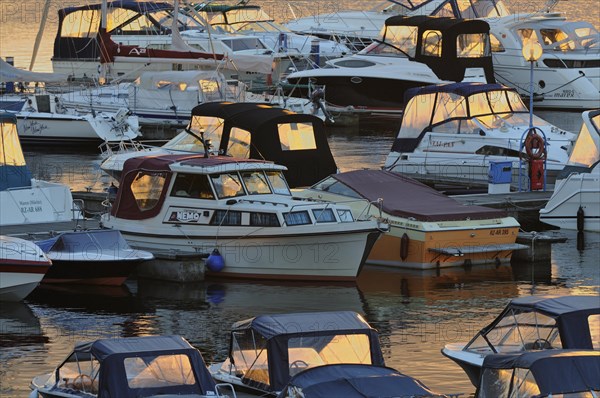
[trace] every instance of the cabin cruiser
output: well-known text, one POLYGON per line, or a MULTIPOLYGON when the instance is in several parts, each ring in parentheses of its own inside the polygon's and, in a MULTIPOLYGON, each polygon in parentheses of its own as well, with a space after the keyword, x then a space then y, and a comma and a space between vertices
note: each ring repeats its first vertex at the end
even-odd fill
POLYGON ((345 44, 333 40, 320 38, 315 36, 297 34, 278 23, 259 6, 247 4, 244 0, 232 4, 224 2, 216 3, 212 2, 193 5, 202 19, 218 32, 225 32, 260 38, 273 52, 284 52, 303 57, 294 63, 294 68, 298 70, 320 66, 325 60, 339 57, 352 52, 345 44), (301 60, 307 61, 301 64, 301 60))
POLYGON ((513 14, 504 0, 484 0, 470 3, 453 0, 420 0, 416 1, 390 1, 388 7, 372 12, 353 11, 303 18, 288 23, 287 27, 296 32, 318 35, 322 37, 357 37, 359 43, 377 39, 377 29, 383 27, 385 19, 393 15, 426 15, 469 19, 476 18, 487 21, 490 25, 490 36, 495 78, 501 83, 514 88, 523 96, 529 96, 530 64, 522 57, 522 49, 526 41, 532 39, 541 43, 542 53, 540 59, 534 65, 536 107, 540 107, 582 110, 599 107, 600 75, 598 60, 600 56, 600 34, 592 24, 582 21, 570 21, 563 15, 552 10, 559 1, 548 2, 543 10, 537 12, 513 14))
MULTIPOLYGON (((525 134, 529 129, 530 113, 515 90, 498 84, 455 83, 446 85, 422 87, 410 90, 406 93, 406 107, 400 129, 384 165, 384 169, 409 175, 414 178, 431 182, 451 182, 466 185, 488 185, 490 164, 494 162, 508 162, 512 172, 512 186, 529 187, 531 179, 526 162, 521 163, 525 134)), ((545 138, 545 158, 546 186, 551 187, 560 171, 567 162, 575 135, 560 129, 533 115, 533 125, 545 138)))
POLYGON ((437 18, 425 16, 405 17, 397 16, 386 19, 382 38, 355 55, 328 61, 328 67, 320 69, 297 72, 288 75, 287 80, 292 85, 310 84, 319 87, 324 87, 324 95, 327 108, 330 112, 374 113, 401 114, 405 104, 403 97, 407 89, 426 85, 465 81, 494 82, 489 37, 489 26, 486 22, 477 20, 459 20, 451 18, 437 18))
POLYGON ((475 397, 480 398, 550 397, 595 397, 600 391, 600 350, 545 350, 544 351, 509 354, 493 354, 486 356, 483 362, 481 379, 475 397))
POLYGON ((39 247, 35 243, 17 238, 0 235, 0 302, 11 301, 20 301, 30 294, 38 285, 52 264, 52 263, 39 247))
POLYGON ((73 220, 81 219, 81 212, 74 205, 70 189, 66 185, 33 179, 31 173, 26 164, 17 132, 17 121, 14 114, 6 113, 0 113, 0 204, 0 227, 2 227, 2 234, 11 234, 12 230, 11 226, 21 226, 26 224, 32 233, 35 225, 53 223, 55 228, 62 223, 71 225, 73 220))
MULTIPOLYGON (((208 254, 217 250, 224 263, 212 270, 207 260, 210 272, 223 276, 243 278, 319 280, 354 280, 359 273, 373 244, 387 225, 372 220, 356 221, 347 205, 313 203, 292 198, 284 175, 285 167, 264 161, 223 156, 209 156, 205 154, 165 154, 129 158, 124 165, 118 193, 110 213, 103 215, 101 221, 105 228, 120 230, 132 247, 153 252, 158 250, 184 254, 208 254)), ((302 141, 288 130, 281 138, 289 148, 302 141)))
POLYGON ((78 343, 67 357, 52 373, 36 376, 31 383, 32 392, 46 398, 109 397, 150 397, 183 396, 191 398, 224 397, 223 392, 228 392, 230 398, 235 398, 235 393, 231 387, 217 386, 210 376, 200 352, 179 336, 146 336, 140 337, 101 339, 92 342, 78 343))
POLYGON ((208 369, 215 380, 246 388, 256 393, 271 395, 276 395, 284 389, 292 377, 308 370, 328 365, 343 364, 358 364, 378 366, 385 366, 377 331, 371 327, 361 315, 351 311, 323 312, 261 315, 234 323, 231 329, 228 358, 223 362, 210 365, 208 369))
POLYGON ((343 203, 350 206, 356 219, 367 216, 384 218, 391 228, 376 242, 367 260, 371 264, 407 268, 424 269, 465 265, 508 262, 514 250, 527 247, 516 243, 520 223, 498 210, 477 206, 465 206, 437 191, 413 179, 384 170, 359 170, 332 175, 308 189, 293 192, 295 196, 321 201, 343 203))
POLYGON ((461 366, 475 387, 479 387, 482 366, 487 356, 494 354, 503 354, 508 358, 512 354, 519 354, 525 352, 552 349, 552 352, 559 352, 554 349, 598 349, 600 342, 600 298, 596 296, 530 296, 513 299, 496 319, 480 331, 467 343, 455 343, 447 344, 441 353, 461 366))
POLYGON ((270 160, 287 167, 284 174, 290 187, 307 186, 338 170, 328 145, 323 122, 315 116, 295 113, 281 108, 268 106, 262 103, 246 103, 212 102, 196 106, 193 110, 190 124, 186 129, 161 147, 151 147, 145 146, 138 151, 133 150, 116 152, 107 157, 101 164, 101 169, 118 180, 121 176, 123 164, 127 159, 141 155, 186 154, 205 153, 204 142, 210 141, 212 151, 237 157, 270 160), (290 134, 299 136, 290 145, 288 137, 290 134))
POLYGON ((543 209, 540 210, 540 221, 565 229, 600 232, 600 110, 582 112, 583 124, 572 151, 567 164, 557 178, 557 182, 552 196, 543 209))
POLYGON ((118 286, 122 284, 141 262, 154 259, 152 253, 132 249, 118 231, 110 230, 90 230, 84 231, 64 232, 52 238, 36 243, 52 261, 53 267, 44 277, 43 283, 73 283, 91 285, 118 286))

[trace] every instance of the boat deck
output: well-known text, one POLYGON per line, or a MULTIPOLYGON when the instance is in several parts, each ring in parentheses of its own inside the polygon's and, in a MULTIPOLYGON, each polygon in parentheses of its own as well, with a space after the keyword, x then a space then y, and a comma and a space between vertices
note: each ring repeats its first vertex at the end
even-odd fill
POLYGON ((3 226, 0 227, 0 234, 17 237, 28 240, 37 239, 42 239, 53 236, 62 232, 78 230, 100 229, 99 219, 82 219, 82 220, 61 222, 42 223, 34 224, 26 224, 3 226))
POLYGON ((492 194, 484 193, 478 194, 458 195, 450 196, 454 199, 465 205, 477 205, 504 209, 511 208, 525 208, 525 210, 532 210, 532 208, 540 208, 545 205, 552 195, 552 191, 531 191, 529 192, 513 192, 498 194, 492 194))

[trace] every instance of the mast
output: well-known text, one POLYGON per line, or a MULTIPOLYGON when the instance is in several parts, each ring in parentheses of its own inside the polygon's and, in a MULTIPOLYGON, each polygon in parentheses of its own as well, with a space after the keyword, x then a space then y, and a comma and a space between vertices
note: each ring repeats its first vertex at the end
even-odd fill
POLYGON ((34 45, 32 56, 29 68, 29 71, 33 71, 32 70, 36 60, 39 48, 43 35, 48 14, 50 8, 51 0, 46 0, 45 3, 39 28, 34 45))

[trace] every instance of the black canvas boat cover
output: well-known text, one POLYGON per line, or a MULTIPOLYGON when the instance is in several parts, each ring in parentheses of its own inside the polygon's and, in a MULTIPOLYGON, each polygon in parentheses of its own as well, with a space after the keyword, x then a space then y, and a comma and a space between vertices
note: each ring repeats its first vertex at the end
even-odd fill
POLYGON ((495 354, 484 356, 482 375, 486 369, 513 369, 517 368, 530 369, 540 390, 540 395, 545 396, 552 394, 563 394, 595 390, 600 391, 600 351, 594 350, 585 351, 577 350, 544 350, 519 354, 495 354))
POLYGON ((430 187, 415 180, 390 171, 378 170, 359 170, 331 175, 335 179, 348 186, 362 197, 373 202, 383 198, 383 211, 394 216, 409 218, 411 217, 419 221, 447 221, 488 219, 506 217, 505 212, 481 206, 463 205, 430 187))
MULTIPOLYGON (((439 396, 428 389, 417 380, 402 374, 392 368, 358 364, 341 364, 339 365, 328 365, 311 368, 301 372, 292 378, 288 385, 301 388, 304 398, 325 398, 336 397, 355 398, 376 397, 380 398, 387 397, 420 397, 439 396)), ((278 397, 282 398, 287 397, 285 389, 278 397)))

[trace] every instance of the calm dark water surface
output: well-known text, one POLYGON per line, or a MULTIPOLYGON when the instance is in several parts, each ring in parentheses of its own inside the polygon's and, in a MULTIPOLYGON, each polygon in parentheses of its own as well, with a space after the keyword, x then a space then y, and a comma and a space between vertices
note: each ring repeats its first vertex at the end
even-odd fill
MULTIPOLYGON (((222 361, 227 354, 229 326, 235 321, 264 313, 334 310, 352 310, 364 314, 367 320, 380 331, 384 354, 387 364, 421 380, 432 389, 445 393, 473 393, 473 388, 460 368, 439 353, 445 343, 467 340, 495 317, 511 298, 533 294, 600 294, 600 234, 587 233, 579 251, 576 233, 564 232, 569 241, 553 246, 551 262, 536 265, 519 263, 497 267, 458 268, 421 272, 367 266, 355 284, 342 285, 255 283, 210 280, 194 284, 177 284, 144 280, 131 280, 121 288, 78 286, 39 289, 23 303, 12 304, 0 303, 0 397, 26 397, 29 393, 29 383, 34 376, 51 371, 70 351, 76 342, 104 337, 133 336, 156 334, 181 334, 201 350, 207 362, 222 361)), ((329 129, 329 141, 340 170, 378 167, 383 164, 399 125, 398 120, 377 120, 346 128, 329 129)), ((111 181, 99 171, 100 157, 94 152, 25 147, 27 163, 36 177, 68 184, 75 190, 103 190, 111 181)), ((0 56, 14 55, 18 66, 28 66, 43 2, 29 0, 17 3, 6 0, 0 0, 0 56)), ((599 1, 574 0, 559 4, 559 9, 575 19, 584 19, 598 25, 599 1)), ((334 3, 325 1, 295 2, 307 12, 326 12, 341 8, 369 9, 373 4, 366 1, 334 3)), ((580 114, 550 111, 535 113, 566 130, 578 131, 581 124, 580 114)), ((56 20, 50 17, 35 70, 48 71, 56 20)), ((282 2, 264 2, 268 12, 281 19, 290 18, 282 2)), ((58 8, 83 2, 54 3, 51 15, 55 15, 58 8)), ((527 7, 539 8, 543 1, 527 2, 527 7)), ((512 6, 526 7, 522 3, 510 2, 512 6)))

